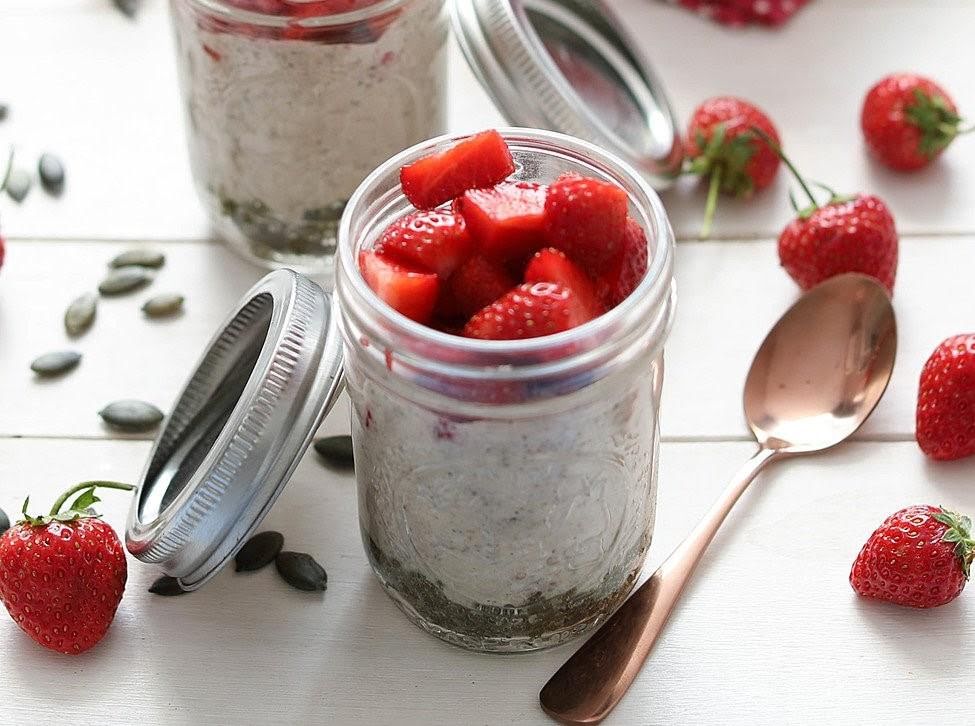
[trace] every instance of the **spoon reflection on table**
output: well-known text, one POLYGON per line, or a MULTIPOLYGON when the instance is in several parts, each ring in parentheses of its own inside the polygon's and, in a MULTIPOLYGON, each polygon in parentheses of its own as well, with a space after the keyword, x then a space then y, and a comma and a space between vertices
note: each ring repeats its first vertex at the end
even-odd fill
POLYGON ((869 276, 851 273, 829 279, 804 295, 782 316, 763 342, 752 363, 744 389, 744 412, 760 449, 746 462, 701 522, 656 571, 553 676, 540 692, 540 704, 549 715, 567 724, 596 724, 607 716, 634 680, 704 553, 728 513, 757 474, 769 463, 794 455, 821 451, 844 441, 858 429, 880 401, 892 373, 896 349, 896 324, 891 302, 884 288, 869 276))

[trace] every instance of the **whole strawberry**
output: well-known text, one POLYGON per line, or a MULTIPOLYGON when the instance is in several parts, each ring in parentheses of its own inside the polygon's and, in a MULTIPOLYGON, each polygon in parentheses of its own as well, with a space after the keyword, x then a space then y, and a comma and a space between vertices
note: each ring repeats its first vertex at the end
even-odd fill
POLYGON ((131 490, 132 485, 99 481, 80 484, 70 489, 58 499, 49 515, 36 517, 27 514, 28 498, 23 507, 24 518, 0 536, 0 598, 13 619, 23 631, 42 646, 66 654, 81 653, 99 642, 110 626, 123 593, 127 575, 125 553, 117 535, 109 525, 97 518, 90 507, 100 499, 93 494, 96 487, 131 490), (68 497, 81 492, 66 510, 62 511, 68 497))
POLYGON ((921 372, 916 413, 916 439, 922 451, 933 459, 954 460, 975 454, 975 334, 964 334, 951 337, 943 341, 929 357, 921 372))
POLYGON ((898 73, 883 78, 867 92, 861 112, 861 126, 867 145, 879 161, 894 169, 904 171, 916 170, 928 164, 946 149, 959 133, 962 120, 952 99, 940 86, 930 79, 910 73, 898 73))
POLYGON ((964 589, 975 553, 975 542, 972 538, 970 518, 937 507, 924 505, 903 509, 888 517, 866 542, 853 564, 850 576, 851 585, 859 595, 911 607, 928 608, 943 605, 957 597, 964 589))
POLYGON ((808 207, 800 210, 794 198, 792 204, 797 216, 782 231, 778 240, 778 252, 781 265, 803 290, 807 290, 834 276, 850 272, 858 272, 877 278, 892 295, 898 260, 898 237, 893 217, 886 205, 878 196, 862 194, 842 196, 824 185, 819 185, 831 195, 825 204, 820 204, 807 182, 773 140, 767 139, 797 181, 810 202, 808 207))
POLYGON ((689 161, 687 172, 709 178, 709 188, 704 222, 700 237, 708 236, 716 205, 718 192, 746 198, 771 184, 779 167, 779 157, 767 140, 772 139, 775 146, 779 146, 779 136, 774 124, 764 112, 752 104, 739 98, 726 96, 707 99, 694 111, 688 128, 687 151, 689 161))

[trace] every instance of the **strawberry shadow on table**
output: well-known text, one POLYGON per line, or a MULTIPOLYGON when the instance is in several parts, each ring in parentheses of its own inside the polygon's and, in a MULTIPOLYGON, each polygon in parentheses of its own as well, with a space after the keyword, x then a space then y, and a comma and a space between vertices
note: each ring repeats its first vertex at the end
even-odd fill
MULTIPOLYGON (((952 160, 943 158, 918 171, 909 173, 893 171, 871 158, 864 159, 864 169, 868 187, 862 190, 849 190, 876 194, 887 203, 896 221, 899 214, 909 213, 916 228, 909 230, 913 234, 937 233, 945 230, 944 213, 958 205, 958 196, 951 193, 956 176, 952 160)), ((899 234, 903 234, 908 230, 898 227, 899 234)))

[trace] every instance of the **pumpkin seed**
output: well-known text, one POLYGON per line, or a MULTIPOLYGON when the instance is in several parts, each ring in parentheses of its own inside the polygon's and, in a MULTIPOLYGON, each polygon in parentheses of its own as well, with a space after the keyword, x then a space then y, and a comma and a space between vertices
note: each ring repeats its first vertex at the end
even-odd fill
POLYGON ((280 575, 288 584, 297 589, 307 591, 324 591, 327 586, 327 575, 325 571, 309 554, 297 552, 285 551, 279 553, 275 559, 276 568, 280 575))
POLYGON ((165 256, 161 253, 155 250, 140 248, 134 248, 124 251, 118 255, 109 263, 111 267, 116 268, 131 266, 136 266, 154 268, 159 268, 165 263, 165 256))
POLYGON ((0 510, 0 535, 2 535, 10 526, 9 518, 3 510, 0 510))
POLYGON ((142 307, 143 312, 149 317, 154 318, 166 317, 174 315, 181 311, 184 300, 183 295, 173 294, 161 294, 149 299, 142 307))
POLYGON ((164 419, 164 414, 156 407, 151 404, 137 400, 121 400, 110 403, 98 413, 106 423, 120 430, 132 432, 148 431, 156 427, 164 419))
POLYGON ((326 463, 336 468, 349 470, 354 468, 354 461, 352 439, 350 435, 339 435, 317 439, 314 443, 314 449, 326 463))
POLYGON ((46 377, 57 376, 66 373, 76 367, 80 362, 82 357, 81 354, 73 351, 59 351, 45 354, 40 356, 33 361, 30 366, 33 371, 40 376, 46 377))
POLYGON ((98 289, 101 294, 107 296, 120 295, 134 291, 146 285, 153 280, 153 275, 141 267, 135 266, 121 267, 112 272, 99 284, 98 289))
POLYGON ((44 153, 40 158, 38 164, 38 172, 43 188, 53 194, 59 194, 63 189, 65 177, 65 172, 63 164, 58 157, 49 153, 44 153))
POLYGON ((91 327, 96 315, 98 297, 92 293, 85 293, 74 300, 68 307, 64 316, 64 323, 67 333, 72 336, 78 336, 85 332, 91 327))
POLYGON ((151 593, 163 596, 179 596, 187 593, 188 591, 183 589, 176 578, 168 576, 162 576, 155 580, 147 590, 151 593))
POLYGON ((235 572, 252 571, 260 569, 271 563, 281 551, 284 541, 283 535, 275 531, 265 531, 254 536, 240 549, 235 558, 235 572))
POLYGON ((4 188, 9 196, 18 203, 22 202, 29 192, 31 185, 31 177, 27 172, 20 168, 15 167, 10 170, 5 183, 4 188))

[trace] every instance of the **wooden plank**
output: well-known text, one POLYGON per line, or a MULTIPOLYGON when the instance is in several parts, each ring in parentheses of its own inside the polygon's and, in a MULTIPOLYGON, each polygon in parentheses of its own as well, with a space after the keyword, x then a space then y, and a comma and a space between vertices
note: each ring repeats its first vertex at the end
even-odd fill
MULTIPOLYGON (((173 600, 151 596, 145 590, 158 572, 131 560, 127 592, 108 638, 85 656, 70 658, 49 653, 31 643, 6 616, 0 616, 0 639, 6 646, 0 696, 7 720, 28 721, 57 708, 69 708, 76 723, 194 723, 547 724, 536 702, 537 690, 573 648, 520 657, 477 656, 443 644, 410 625, 385 595, 370 572, 359 540, 353 478, 328 472, 310 454, 268 518, 265 526, 285 532, 287 546, 317 554, 329 572, 329 590, 321 596, 290 591, 271 569, 245 576, 225 571, 201 591, 173 600)), ((932 467, 910 443, 854 444, 813 459, 788 461, 759 480, 719 535, 645 671, 607 724, 731 723, 746 724, 883 722, 921 711, 946 719, 967 715, 968 701, 963 697, 975 648, 975 602, 970 594, 939 610, 915 611, 857 599, 847 584, 848 569, 864 539, 893 509, 931 501, 975 511, 974 462, 932 467)), ((10 512, 28 490, 38 505, 53 498, 61 487, 84 477, 136 478, 148 449, 146 442, 0 441, 0 504, 10 512)), ((650 560, 657 563, 692 526, 751 448, 743 443, 663 445, 658 522, 650 560)), ((101 506, 112 526, 123 527, 127 497, 109 492, 101 506)))

